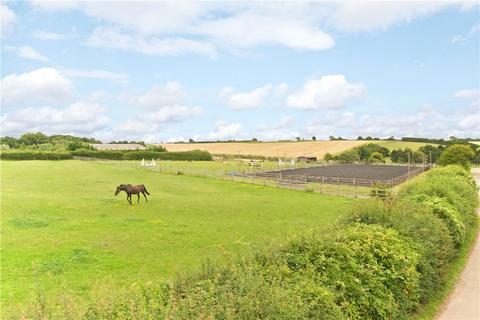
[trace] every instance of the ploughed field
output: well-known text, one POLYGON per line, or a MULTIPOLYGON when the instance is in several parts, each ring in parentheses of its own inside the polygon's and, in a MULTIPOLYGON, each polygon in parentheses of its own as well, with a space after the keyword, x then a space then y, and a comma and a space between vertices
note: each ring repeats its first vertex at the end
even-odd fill
POLYGON ((311 229, 330 226, 342 212, 347 210, 355 200, 351 199, 199 177, 167 175, 137 167, 88 161, 67 160, 63 161, 1 161, 2 178, 1 191, 1 301, 3 314, 9 313, 13 305, 27 302, 40 291, 47 298, 60 296, 66 293, 80 300, 88 298, 101 288, 115 288, 172 278, 175 274, 194 270, 207 260, 219 261, 255 246, 282 241, 289 235, 307 232, 311 229), (148 203, 133 196, 133 205, 128 205, 123 192, 114 198, 115 186, 122 183, 145 184, 151 195, 148 203))
MULTIPOLYGON (((376 182, 382 182, 403 176, 409 173, 421 172, 422 168, 416 167, 384 165, 350 164, 340 164, 336 165, 330 165, 306 168, 288 169, 275 171, 265 172, 265 176, 280 177, 283 179, 302 180, 303 179, 309 182, 337 182, 336 178, 340 178, 338 182, 346 184, 352 184, 354 179, 358 179, 356 183, 361 184, 370 185, 376 182)), ((261 173, 256 174, 261 176, 261 173)))

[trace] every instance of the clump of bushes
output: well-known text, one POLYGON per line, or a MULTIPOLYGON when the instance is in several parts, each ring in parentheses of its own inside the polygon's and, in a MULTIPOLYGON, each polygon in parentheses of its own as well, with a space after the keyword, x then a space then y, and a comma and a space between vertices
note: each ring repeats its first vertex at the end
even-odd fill
POLYGON ((205 151, 199 151, 199 150, 180 152, 136 151, 110 151, 86 149, 76 149, 69 152, 48 152, 26 151, 2 151, 0 154, 0 159, 7 160, 64 160, 71 159, 75 156, 78 156, 111 160, 139 160, 146 159, 167 160, 200 161, 210 161, 214 159, 211 154, 205 151))
POLYGON ((13 152, 8 151, 4 152, 0 152, 0 159, 3 160, 64 160, 73 159, 72 154, 64 152, 46 152, 24 151, 17 151, 13 152))

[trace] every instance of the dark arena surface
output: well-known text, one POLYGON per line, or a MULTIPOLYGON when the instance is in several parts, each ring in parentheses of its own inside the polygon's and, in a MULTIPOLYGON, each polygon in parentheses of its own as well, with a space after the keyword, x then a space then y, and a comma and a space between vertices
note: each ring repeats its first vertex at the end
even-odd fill
MULTIPOLYGON (((355 164, 337 164, 335 165, 330 165, 308 168, 288 169, 277 171, 266 172, 269 173, 274 173, 281 174, 283 176, 298 176, 307 174, 308 177, 316 178, 317 177, 328 177, 357 179, 387 180, 396 178, 409 173, 409 166, 381 165, 355 164)), ((415 171, 421 171, 422 167, 412 167, 411 165, 410 170, 411 174, 415 171)))

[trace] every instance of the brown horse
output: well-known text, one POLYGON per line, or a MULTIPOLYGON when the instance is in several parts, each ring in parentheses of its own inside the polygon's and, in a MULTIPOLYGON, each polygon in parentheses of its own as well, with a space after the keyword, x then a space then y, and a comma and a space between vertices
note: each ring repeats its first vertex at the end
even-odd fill
POLYGON ((146 188, 143 184, 140 185, 122 184, 118 186, 115 192, 115 196, 117 196, 121 191, 125 191, 127 195, 127 200, 130 204, 131 205, 132 204, 131 197, 132 193, 137 195, 137 203, 139 203, 140 195, 138 194, 142 193, 144 196, 147 202, 149 202, 145 194, 150 195, 146 188))

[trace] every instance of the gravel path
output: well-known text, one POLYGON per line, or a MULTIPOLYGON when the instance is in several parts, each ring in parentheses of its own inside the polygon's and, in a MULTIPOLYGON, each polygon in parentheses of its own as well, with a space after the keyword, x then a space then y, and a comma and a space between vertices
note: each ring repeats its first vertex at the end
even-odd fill
MULTIPOLYGON (((445 303, 437 319, 446 320, 457 319, 462 320, 473 319, 480 320, 480 232, 477 236, 476 243, 471 253, 466 265, 454 290, 445 303)), ((478 185, 480 185, 480 169, 477 168, 472 170, 478 185)), ((480 215, 480 209, 476 211, 480 215)))

